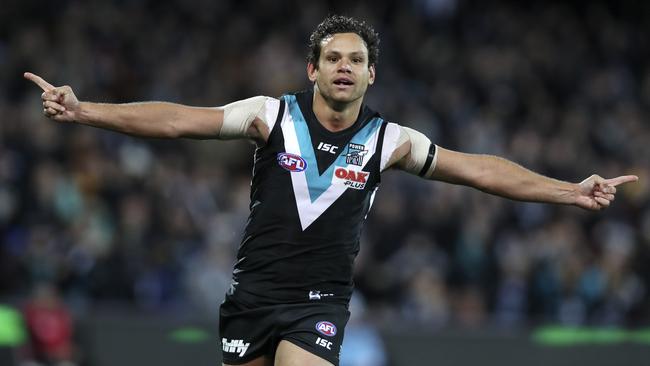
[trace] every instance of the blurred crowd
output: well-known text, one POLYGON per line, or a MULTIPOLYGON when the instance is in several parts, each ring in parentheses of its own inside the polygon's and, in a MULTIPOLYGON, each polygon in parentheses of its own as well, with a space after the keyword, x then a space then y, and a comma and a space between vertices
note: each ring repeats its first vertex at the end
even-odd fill
POLYGON ((496 154, 555 178, 576 182, 596 173, 607 177, 637 173, 641 182, 621 187, 611 209, 595 213, 569 207, 513 202, 459 186, 421 180, 398 172, 385 172, 375 204, 367 220, 356 269, 357 296, 364 299, 365 318, 379 325, 416 324, 424 328, 497 326, 520 327, 542 323, 637 326, 650 324, 650 92, 650 68, 646 58, 650 34, 650 7, 640 2, 499 2, 436 0, 389 2, 211 1, 81 1, 33 2, 9 0, 0 15, 0 299, 20 303, 40 284, 53 284, 75 315, 94 309, 136 307, 150 311, 186 313, 199 311, 214 317, 230 281, 232 265, 247 216, 253 146, 243 142, 140 139, 87 127, 58 124, 43 118, 39 89, 21 77, 24 71, 33 71, 55 85, 70 84, 80 99, 101 102, 160 100, 212 107, 252 95, 277 95, 310 87, 305 73, 308 36, 328 12, 357 16, 373 24, 381 37, 377 83, 368 90, 367 104, 380 110, 386 119, 420 130, 441 146, 466 152, 496 154))

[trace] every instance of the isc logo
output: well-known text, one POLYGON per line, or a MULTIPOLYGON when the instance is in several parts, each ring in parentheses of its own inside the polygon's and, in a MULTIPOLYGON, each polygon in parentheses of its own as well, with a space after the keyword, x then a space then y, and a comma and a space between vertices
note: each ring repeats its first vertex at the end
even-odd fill
POLYGON ((291 172, 299 172, 303 171, 307 168, 307 164, 305 160, 300 156, 295 154, 287 153, 278 153, 277 158, 278 164, 283 168, 291 172))
POLYGON ((316 344, 326 348, 329 350, 331 350, 332 342, 328 341, 319 337, 318 337, 315 343, 316 344))
POLYGON ((316 330, 322 334, 329 337, 335 336, 337 332, 336 326, 332 323, 327 321, 321 321, 316 324, 316 330))
POLYGON ((318 146, 317 147, 318 150, 329 152, 332 154, 336 154, 336 150, 338 149, 338 146, 334 146, 334 145, 321 142, 320 142, 318 146))

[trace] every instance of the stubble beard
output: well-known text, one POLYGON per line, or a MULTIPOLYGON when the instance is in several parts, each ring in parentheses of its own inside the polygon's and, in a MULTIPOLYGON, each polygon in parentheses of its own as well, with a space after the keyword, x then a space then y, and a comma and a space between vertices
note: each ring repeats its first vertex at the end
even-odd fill
MULTIPOLYGON (((364 96, 365 94, 365 90, 352 90, 348 97, 338 98, 334 96, 335 92, 333 87, 322 88, 318 80, 315 85, 316 85, 317 92, 318 92, 331 108, 337 111, 342 111, 348 106, 364 96)), ((357 85, 355 83, 355 89, 356 89, 357 85)))

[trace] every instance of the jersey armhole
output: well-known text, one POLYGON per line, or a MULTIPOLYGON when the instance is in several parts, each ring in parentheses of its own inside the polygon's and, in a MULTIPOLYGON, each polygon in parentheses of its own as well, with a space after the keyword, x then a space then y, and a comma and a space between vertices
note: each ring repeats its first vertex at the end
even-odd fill
POLYGON ((381 153, 380 166, 380 172, 382 172, 388 168, 387 166, 393 154, 398 147, 397 145, 400 135, 400 126, 394 123, 387 122, 385 128, 384 136, 381 153))
POLYGON ((270 133, 276 124, 281 121, 284 109, 284 100, 282 99, 268 98, 266 102, 264 114, 264 121, 267 125, 270 133))
POLYGON ((258 148, 268 146, 271 140, 280 128, 285 113, 286 103, 284 99, 285 98, 275 99, 274 98, 267 101, 267 106, 265 109, 265 122, 269 130, 269 134, 266 142, 262 143, 258 143, 258 148))

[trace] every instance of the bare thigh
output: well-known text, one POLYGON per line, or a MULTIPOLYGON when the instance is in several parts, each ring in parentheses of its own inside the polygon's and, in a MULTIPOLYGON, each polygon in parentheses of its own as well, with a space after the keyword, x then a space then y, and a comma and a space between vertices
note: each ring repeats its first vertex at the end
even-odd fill
MULTIPOLYGON (((273 366, 273 362, 268 358, 264 357, 260 357, 256 359, 251 361, 244 364, 238 365, 236 366, 273 366)), ((222 364, 222 366, 232 366, 227 364, 226 364, 222 364)))
POLYGON ((286 340, 282 340, 277 347, 274 366, 333 366, 333 364, 301 348, 286 340))

